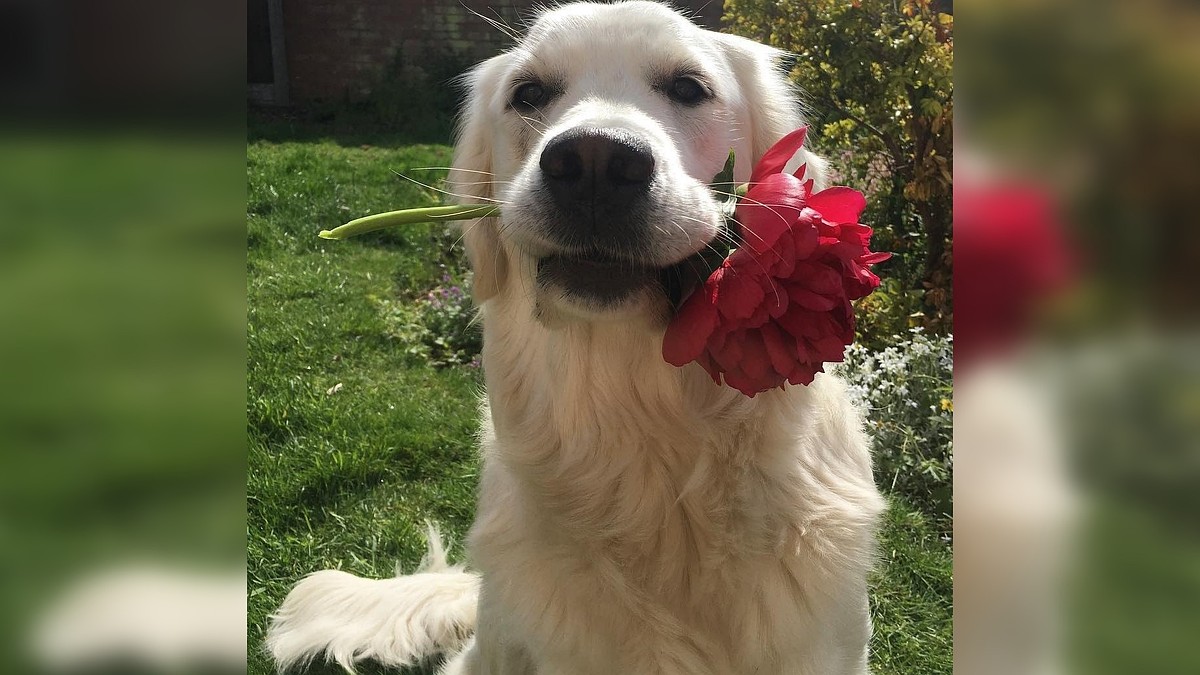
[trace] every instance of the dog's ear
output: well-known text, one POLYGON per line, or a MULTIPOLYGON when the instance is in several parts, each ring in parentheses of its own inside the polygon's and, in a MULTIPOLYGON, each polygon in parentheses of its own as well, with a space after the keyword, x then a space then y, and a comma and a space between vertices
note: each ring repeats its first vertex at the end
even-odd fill
MULTIPOLYGON (((494 203, 493 143, 494 123, 489 111, 493 98, 499 94, 496 90, 506 55, 502 54, 480 64, 466 74, 460 81, 466 92, 457 128, 453 166, 448 178, 448 189, 457 195, 460 203, 494 203)), ((507 279, 509 263, 500 239, 498 218, 485 218, 463 223, 463 239, 468 259, 474 272, 473 295, 478 305, 499 293, 507 279)))
MULTIPOLYGON (((755 164, 770 147, 784 136, 804 124, 797 88, 788 78, 783 66, 787 52, 738 36, 726 34, 715 34, 740 89, 743 109, 738 111, 738 117, 749 127, 745 130, 750 140, 755 164)), ((788 170, 794 170, 802 163, 807 163, 806 177, 814 179, 815 189, 824 189, 826 181, 826 161, 809 150, 806 143, 805 157, 798 157, 788 164, 788 170)))

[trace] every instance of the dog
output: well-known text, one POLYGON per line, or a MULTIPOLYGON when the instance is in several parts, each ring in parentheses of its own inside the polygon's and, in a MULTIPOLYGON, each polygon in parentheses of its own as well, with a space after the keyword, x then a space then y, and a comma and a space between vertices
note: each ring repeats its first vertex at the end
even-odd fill
MULTIPOLYGON (((467 93, 449 182, 469 203, 499 203, 503 215, 469 223, 463 235, 483 327, 482 471, 476 517, 466 543, 472 571, 448 565, 435 532, 426 565, 417 575, 370 581, 336 571, 319 572, 299 582, 273 618, 266 645, 282 668, 303 664, 321 654, 348 667, 365 658, 401 666, 444 652, 443 675, 726 675, 731 674, 860 675, 868 672, 868 580, 882 499, 874 484, 863 424, 837 377, 821 373, 811 385, 771 390, 751 398, 713 382, 698 364, 676 369, 662 359, 663 332, 676 304, 663 275, 697 261, 720 232, 721 214, 708 184, 734 149, 738 183, 770 146, 802 123, 797 97, 779 66, 782 52, 743 38, 706 31, 660 3, 572 3, 542 12, 515 48, 480 64, 465 77, 467 93)), ((826 164, 806 149, 791 164, 805 163, 820 190, 826 164)))

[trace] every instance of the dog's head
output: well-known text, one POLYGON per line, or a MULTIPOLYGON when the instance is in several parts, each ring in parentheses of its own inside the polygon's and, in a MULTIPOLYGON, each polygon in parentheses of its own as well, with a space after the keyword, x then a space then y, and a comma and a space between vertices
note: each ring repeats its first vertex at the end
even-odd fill
MULTIPOLYGON (((737 179, 745 181, 754 162, 778 139, 801 124, 794 94, 778 66, 780 52, 745 39, 703 30, 657 2, 626 2, 613 4, 573 3, 542 13, 516 48, 479 65, 465 77, 468 89, 450 185, 468 200, 495 199, 504 215, 468 225, 465 237, 468 255, 475 270, 476 298, 481 302, 518 283, 540 318, 593 321, 639 313, 665 319, 668 303, 663 280, 667 270, 685 269, 718 235, 721 221, 717 203, 707 186, 733 148, 737 156, 737 179)), ((820 171, 819 160, 810 158, 810 175, 820 171)))

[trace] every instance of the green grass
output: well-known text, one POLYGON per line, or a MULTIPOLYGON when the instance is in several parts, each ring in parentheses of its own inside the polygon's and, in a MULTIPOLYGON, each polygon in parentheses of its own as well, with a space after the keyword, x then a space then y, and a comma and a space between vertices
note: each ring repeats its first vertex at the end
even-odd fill
MULTIPOLYGON (((444 267, 456 269, 463 264, 453 236, 441 228, 417 227, 405 232, 382 232, 343 242, 319 240, 316 232, 370 212, 437 203, 437 195, 403 180, 392 172, 448 163, 451 150, 443 145, 342 146, 335 139, 282 142, 261 137, 248 147, 248 436, 249 673, 274 672, 261 650, 264 620, 298 578, 317 569, 336 568, 373 578, 394 574, 398 563, 410 571, 423 553, 422 523, 431 518, 460 543, 472 519, 478 465, 474 452, 477 402, 481 384, 478 372, 466 367, 436 369, 416 359, 380 309, 384 303, 410 300, 436 283, 444 267)), ((872 646, 875 673, 902 675, 951 672, 951 550, 925 516, 894 502, 882 537, 881 566, 872 599, 877 634, 872 646)), ((438 172, 417 172, 424 183, 436 183, 438 172)))

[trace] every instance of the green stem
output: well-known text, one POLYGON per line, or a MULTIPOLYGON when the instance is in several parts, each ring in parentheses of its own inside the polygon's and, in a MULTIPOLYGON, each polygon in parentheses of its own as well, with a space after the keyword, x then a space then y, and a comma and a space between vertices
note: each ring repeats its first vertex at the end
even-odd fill
POLYGON ((321 230, 318 236, 325 239, 337 240, 389 227, 421 223, 466 220, 497 216, 500 212, 499 206, 482 204, 456 205, 408 209, 371 215, 351 221, 332 230, 321 230))

